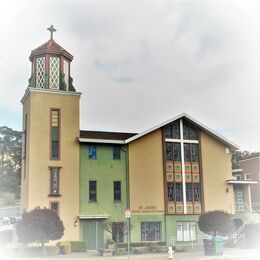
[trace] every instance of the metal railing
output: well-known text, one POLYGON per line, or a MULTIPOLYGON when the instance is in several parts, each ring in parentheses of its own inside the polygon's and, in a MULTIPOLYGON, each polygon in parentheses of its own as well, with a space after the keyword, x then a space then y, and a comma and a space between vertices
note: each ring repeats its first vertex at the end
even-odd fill
POLYGON ((252 202, 252 207, 255 212, 260 213, 260 202, 254 202, 253 204, 252 202))
POLYGON ((239 240, 245 236, 242 232, 243 232, 246 226, 247 225, 252 223, 256 220, 257 216, 257 212, 251 207, 246 203, 244 203, 244 213, 248 213, 250 214, 246 221, 244 222, 242 226, 241 226, 233 233, 232 238, 234 244, 237 244, 239 240))

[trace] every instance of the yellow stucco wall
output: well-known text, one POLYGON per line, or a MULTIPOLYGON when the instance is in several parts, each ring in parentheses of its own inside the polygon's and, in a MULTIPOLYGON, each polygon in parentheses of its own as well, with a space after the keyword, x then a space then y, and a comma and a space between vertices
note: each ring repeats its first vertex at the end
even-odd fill
POLYGON ((233 189, 232 185, 227 185, 225 180, 233 179, 232 174, 231 158, 231 154, 226 152, 226 146, 222 143, 203 132, 201 134, 201 150, 202 162, 203 178, 204 198, 205 212, 219 209, 224 210, 232 214, 234 210, 233 189))
POLYGON ((130 191, 130 206, 132 214, 160 214, 164 213, 164 195, 163 172, 163 165, 162 142, 162 134, 160 129, 134 141, 129 144, 129 169, 130 191))
POLYGON ((29 172, 24 183, 28 182, 28 187, 23 187, 22 205, 26 210, 31 209, 37 206, 50 208, 50 201, 59 201, 60 205, 60 215, 65 227, 65 233, 62 239, 79 240, 79 228, 73 225, 79 212, 79 145, 76 139, 79 135, 79 101, 80 95, 64 94, 57 94, 48 92, 44 93, 40 92, 30 92, 25 101, 24 106, 25 110, 29 115, 28 119, 29 129, 29 133, 27 146, 28 150, 27 164, 27 168, 29 172), (50 108, 56 108, 60 109, 61 122, 60 145, 61 160, 50 160, 50 108), (60 179, 59 186, 61 197, 48 197, 50 190, 50 173, 49 166, 58 166, 62 167, 60 171, 60 179))

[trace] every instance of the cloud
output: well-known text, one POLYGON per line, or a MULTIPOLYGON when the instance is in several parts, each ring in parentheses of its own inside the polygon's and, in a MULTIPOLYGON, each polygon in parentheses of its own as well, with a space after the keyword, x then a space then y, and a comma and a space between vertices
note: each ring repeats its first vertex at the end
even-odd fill
POLYGON ((126 76, 122 76, 116 79, 115 80, 120 83, 125 84, 133 82, 133 81, 134 80, 129 77, 126 76))
POLYGON ((260 63, 260 20, 259 16, 260 8, 258 2, 234 1, 80 1, 26 1, 12 1, 6 5, 0 18, 1 34, 4 40, 0 46, 5 58, 0 64, 1 78, 1 105, 9 110, 22 112, 19 102, 26 88, 31 68, 28 58, 30 51, 48 40, 49 32, 45 30, 51 23, 58 29, 53 38, 75 56, 71 66, 71 73, 76 89, 83 92, 81 100, 81 129, 89 128, 119 131, 141 131, 182 112, 187 112, 213 129, 218 129, 235 142, 247 149, 260 150, 260 141, 256 142, 260 128, 259 122, 260 109, 259 105, 260 87, 259 71, 260 63), (131 88, 125 88, 121 85, 131 84, 131 88), (224 129, 235 129, 228 132, 224 129))

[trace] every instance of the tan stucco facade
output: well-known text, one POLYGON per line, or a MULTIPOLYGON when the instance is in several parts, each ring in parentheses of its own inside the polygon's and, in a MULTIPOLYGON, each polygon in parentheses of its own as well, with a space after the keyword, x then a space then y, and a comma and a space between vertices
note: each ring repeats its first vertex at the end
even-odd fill
POLYGON ((203 185, 203 191, 204 203, 205 211, 219 210, 223 210, 230 213, 234 213, 233 190, 232 185, 226 184, 226 180, 232 179, 231 153, 226 150, 226 146, 203 131, 201 134, 201 155, 202 163, 203 185))
POLYGON ((79 213, 79 145, 77 141, 79 134, 79 103, 80 93, 68 93, 64 94, 47 91, 29 90, 22 100, 24 106, 23 119, 27 113, 27 133, 26 158, 23 162, 22 185, 22 209, 29 210, 37 206, 49 208, 51 202, 59 202, 59 215, 65 226, 65 232, 62 239, 79 240, 79 229, 73 225, 79 213), (60 160, 50 160, 50 112, 51 108, 60 109, 60 160), (61 167, 60 172, 59 188, 61 196, 57 197, 49 196, 50 192, 50 166, 56 166, 61 167), (27 174, 24 175, 24 168, 27 174))
POLYGON ((132 214, 160 214, 164 213, 164 193, 163 170, 162 137, 161 128, 141 138, 134 141, 129 144, 129 171, 130 193, 130 206, 132 214))

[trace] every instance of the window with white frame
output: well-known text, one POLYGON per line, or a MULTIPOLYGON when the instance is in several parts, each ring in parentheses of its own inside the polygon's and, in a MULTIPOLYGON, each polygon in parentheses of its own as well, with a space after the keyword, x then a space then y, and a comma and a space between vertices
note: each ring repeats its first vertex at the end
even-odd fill
POLYGON ((182 221, 178 221, 176 224, 177 236, 177 241, 195 241, 196 239, 196 222, 192 221, 185 221, 187 222, 182 221))
POLYGON ((57 89, 59 88, 59 71, 60 59, 57 57, 50 57, 50 78, 49 82, 50 88, 57 89))
POLYGON ((45 86, 45 57, 39 57, 41 58, 37 58, 36 65, 36 88, 44 88, 45 86))

